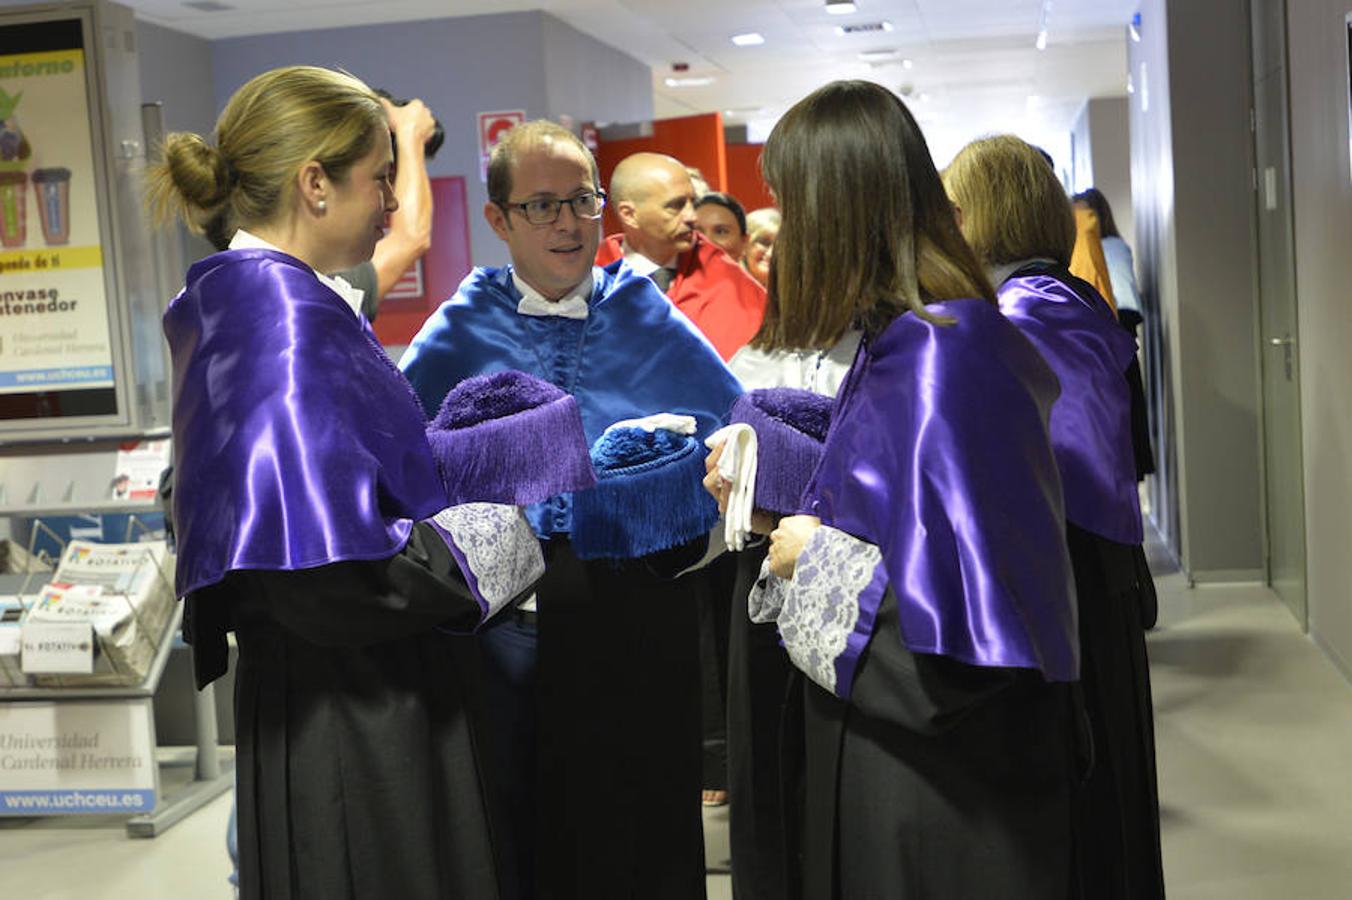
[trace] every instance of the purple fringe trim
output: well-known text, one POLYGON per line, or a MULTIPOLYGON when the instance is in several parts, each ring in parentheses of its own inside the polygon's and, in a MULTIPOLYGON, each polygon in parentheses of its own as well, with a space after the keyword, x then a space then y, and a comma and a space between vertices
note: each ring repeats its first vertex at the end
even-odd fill
POLYGON ((522 506, 542 501, 557 494, 587 489, 596 483, 580 413, 574 397, 562 393, 557 400, 511 415, 452 430, 431 426, 426 435, 448 496, 448 506, 481 501, 522 506))
POLYGON ((832 400, 809 391, 789 388, 776 388, 754 391, 738 399, 730 412, 730 423, 750 425, 756 431, 758 446, 758 466, 755 490, 755 506, 774 513, 791 514, 799 510, 802 495, 822 458, 826 430, 829 425, 832 400), (802 428, 790 423, 795 420, 802 428))
POLYGON ((503 418, 543 406, 567 396, 566 392, 544 380, 519 371, 507 370, 468 378, 461 382, 447 394, 433 422, 439 428, 452 430, 471 427, 490 420, 503 418))

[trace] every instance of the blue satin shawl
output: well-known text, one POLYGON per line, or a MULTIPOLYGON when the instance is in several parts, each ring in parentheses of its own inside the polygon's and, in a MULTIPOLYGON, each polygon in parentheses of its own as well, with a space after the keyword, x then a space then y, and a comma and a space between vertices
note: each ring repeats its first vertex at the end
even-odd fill
MULTIPOLYGON (((516 311, 521 298, 508 267, 475 269, 418 333, 399 364, 426 409, 434 413, 448 391, 466 377, 515 368, 543 378, 576 396, 588 441, 594 443, 609 425, 621 420, 665 412, 694 416, 701 439, 719 427, 742 388, 710 344, 650 281, 617 262, 605 268, 593 268, 593 287, 587 319, 521 315, 516 311)), ((573 532, 571 496, 562 495, 528 508, 527 515, 539 537, 573 532)))
MULTIPOLYGON (((897 597, 903 643, 913 652, 944 655, 977 666, 1034 668, 1055 682, 1078 678, 1078 644, 1074 587, 1065 538, 1061 488, 1046 425, 1058 390, 1056 378, 1026 339, 988 302, 972 299, 931 304, 930 311, 956 319, 956 325, 935 325, 906 313, 861 350, 838 397, 821 464, 804 494, 804 509, 827 524, 880 547, 885 574, 897 597)), ((862 609, 846 655, 862 653, 878 610, 862 609)), ((875 607, 884 592, 870 592, 875 607)))
POLYGON ((1085 283, 1081 292, 1051 274, 1013 276, 997 289, 1001 311, 1030 339, 1059 378, 1062 391, 1051 412, 1050 433, 1063 487, 1067 520, 1086 530, 1122 544, 1140 544, 1144 538, 1137 487, 1130 418, 1130 395, 1125 373, 1136 350, 1135 340, 1119 325, 1107 303, 1085 283))
POLYGON ((235 569, 300 570, 339 561, 389 558, 404 547, 415 521, 433 516, 447 505, 424 432, 425 418, 411 389, 374 339, 369 327, 301 261, 277 251, 241 248, 212 255, 189 268, 185 289, 172 301, 163 319, 174 368, 175 521, 178 547, 176 590, 180 597, 216 582, 235 569))

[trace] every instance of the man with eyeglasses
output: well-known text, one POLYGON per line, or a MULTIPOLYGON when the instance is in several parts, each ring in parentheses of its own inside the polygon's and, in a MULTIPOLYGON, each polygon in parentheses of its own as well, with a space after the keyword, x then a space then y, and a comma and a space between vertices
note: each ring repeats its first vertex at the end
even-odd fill
POLYGON ((698 199, 686 167, 671 156, 646 152, 631 155, 618 164, 610 180, 613 204, 623 232, 608 236, 600 247, 596 264, 605 265, 622 258, 634 271, 652 278, 666 293, 674 305, 693 321, 726 361, 751 340, 760 328, 766 306, 766 290, 739 265, 699 232, 695 207, 698 199))
MULTIPOLYGON (((487 663, 485 688, 491 755, 499 763, 522 898, 704 898, 704 868, 699 794, 701 763, 697 611, 684 582, 671 576, 697 559, 702 547, 677 559, 580 560, 569 541, 587 523, 575 521, 570 494, 530 507, 527 515, 545 547, 548 570, 535 595, 478 637, 487 663)), ((544 378, 575 395, 591 442, 613 423, 667 412, 694 417, 700 438, 715 430, 741 389, 714 350, 648 279, 619 264, 594 269, 604 195, 592 155, 571 132, 546 120, 517 125, 495 148, 489 162, 486 219, 510 250, 510 266, 475 269, 418 333, 400 364, 430 415, 451 388, 466 377, 515 368, 544 378)))

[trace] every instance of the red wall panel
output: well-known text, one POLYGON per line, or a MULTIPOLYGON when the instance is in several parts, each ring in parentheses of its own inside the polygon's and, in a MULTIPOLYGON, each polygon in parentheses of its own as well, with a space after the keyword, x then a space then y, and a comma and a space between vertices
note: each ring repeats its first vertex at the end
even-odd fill
POLYGON ((727 170, 727 179, 724 190, 740 201, 748 213, 756 209, 775 205, 768 189, 760 174, 760 158, 763 148, 763 144, 728 144, 726 148, 727 170))
POLYGON ((433 209, 432 246, 422 260, 422 291, 416 295, 401 299, 389 297, 380 305, 373 328, 382 345, 389 346, 408 344, 424 322, 441 303, 452 296, 472 267, 466 187, 464 176, 431 178, 433 209))

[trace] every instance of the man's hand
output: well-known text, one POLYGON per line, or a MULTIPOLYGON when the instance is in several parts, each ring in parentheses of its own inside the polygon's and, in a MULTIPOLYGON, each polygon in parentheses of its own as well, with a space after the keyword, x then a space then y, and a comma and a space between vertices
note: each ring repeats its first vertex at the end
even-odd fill
POLYGON ((718 462, 726 448, 726 441, 718 444, 706 457, 705 463, 706 469, 706 475, 703 480, 703 485, 706 490, 717 502, 720 515, 726 514, 732 487, 732 483, 721 476, 718 470, 718 462))
POLYGON ((422 153, 426 143, 435 131, 435 119, 425 104, 420 99, 413 99, 403 106, 397 106, 382 98, 381 102, 385 109, 392 131, 401 147, 417 148, 418 153, 422 153))
POLYGON ((783 518, 770 534, 771 544, 768 555, 771 572, 778 577, 784 579, 792 578, 798 559, 811 536, 821 525, 820 519, 814 516, 798 515, 783 518))
POLYGON ((393 190, 399 206, 390 217, 388 234, 377 242, 372 261, 377 273, 377 301, 383 298, 400 278, 431 246, 433 207, 430 181, 426 166, 425 146, 435 129, 435 119, 422 101, 414 99, 403 106, 396 106, 382 99, 396 143, 393 190))

